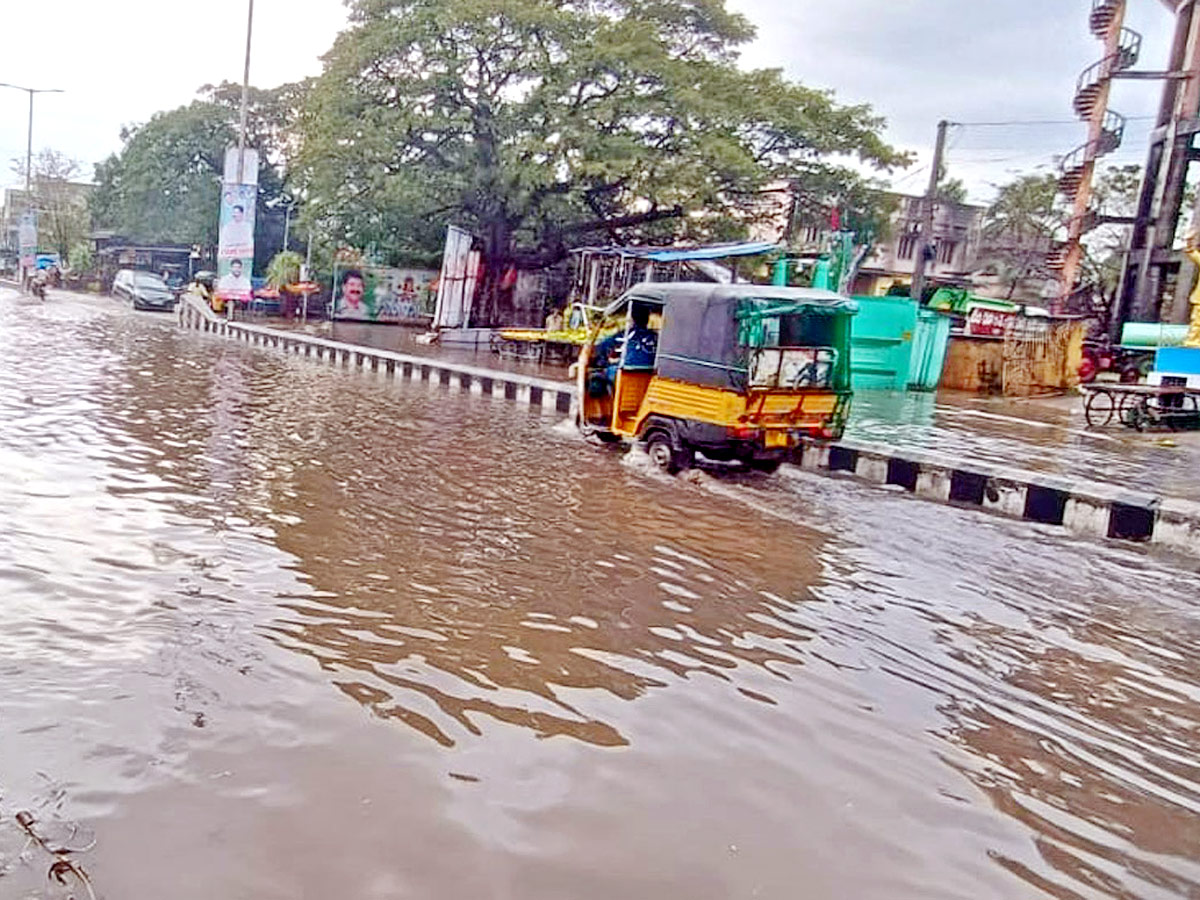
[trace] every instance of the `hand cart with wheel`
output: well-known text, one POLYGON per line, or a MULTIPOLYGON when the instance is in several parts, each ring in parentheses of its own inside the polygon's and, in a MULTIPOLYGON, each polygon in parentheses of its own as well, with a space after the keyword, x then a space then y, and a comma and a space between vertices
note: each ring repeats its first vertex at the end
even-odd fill
POLYGON ((1087 425, 1093 428, 1105 427, 1115 421, 1126 427, 1140 431, 1148 429, 1191 430, 1200 429, 1200 389, 1173 385, 1155 385, 1116 383, 1092 383, 1079 386, 1085 395, 1084 411, 1087 425))

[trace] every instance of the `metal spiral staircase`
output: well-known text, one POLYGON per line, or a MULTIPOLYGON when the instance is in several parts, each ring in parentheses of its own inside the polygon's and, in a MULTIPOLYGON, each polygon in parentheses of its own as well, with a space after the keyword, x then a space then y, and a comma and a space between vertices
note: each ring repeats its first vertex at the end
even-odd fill
MULTIPOLYGON (((1059 191, 1070 203, 1078 208, 1081 193, 1090 197, 1092 177, 1096 160, 1115 151, 1122 144, 1126 121, 1123 116, 1106 108, 1109 85, 1115 76, 1132 68, 1139 60, 1143 37, 1133 30, 1123 27, 1113 36, 1114 26, 1123 15, 1126 0, 1093 0, 1089 23, 1093 35, 1116 48, 1083 71, 1077 81, 1073 104, 1075 113, 1092 127, 1088 141, 1073 150, 1061 160, 1059 172, 1059 191)), ((1067 246, 1053 252, 1048 260, 1049 268, 1062 272, 1065 268, 1072 244, 1077 244, 1080 236, 1094 227, 1096 215, 1093 209, 1081 214, 1077 211, 1071 222, 1067 246)))

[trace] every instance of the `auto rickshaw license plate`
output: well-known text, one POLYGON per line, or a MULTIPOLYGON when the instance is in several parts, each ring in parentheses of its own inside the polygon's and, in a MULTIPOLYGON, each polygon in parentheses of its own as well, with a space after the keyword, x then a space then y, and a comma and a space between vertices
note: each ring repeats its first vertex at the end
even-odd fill
POLYGON ((781 430, 768 430, 765 434, 765 447, 770 448, 788 447, 789 443, 789 437, 788 432, 781 430))

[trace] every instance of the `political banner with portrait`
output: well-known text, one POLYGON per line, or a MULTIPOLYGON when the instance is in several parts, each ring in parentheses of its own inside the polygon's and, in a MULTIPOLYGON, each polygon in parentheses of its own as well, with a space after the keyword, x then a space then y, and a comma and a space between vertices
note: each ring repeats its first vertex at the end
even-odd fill
POLYGON ((254 231, 257 197, 258 154, 250 148, 240 152, 237 148, 229 148, 226 153, 225 166, 225 178, 221 192, 216 294, 223 300, 233 300, 248 303, 252 298, 253 290, 251 280, 254 257, 254 231))
POLYGON ((339 272, 335 293, 333 318, 338 320, 386 323, 416 323, 428 318, 431 313, 436 290, 434 286, 438 272, 429 269, 375 267, 347 268, 339 272))

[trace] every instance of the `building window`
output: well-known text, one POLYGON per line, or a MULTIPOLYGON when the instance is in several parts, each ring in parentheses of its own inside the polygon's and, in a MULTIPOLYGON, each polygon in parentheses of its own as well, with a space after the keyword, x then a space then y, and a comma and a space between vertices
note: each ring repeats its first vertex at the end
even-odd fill
POLYGON ((952 264, 957 247, 957 242, 949 241, 939 242, 937 254, 937 260, 939 264, 948 266, 952 264))
POLYGON ((902 260, 909 260, 914 258, 916 249, 917 239, 916 235, 905 235, 900 239, 897 252, 897 257, 902 260))

